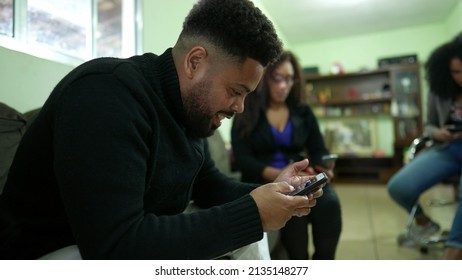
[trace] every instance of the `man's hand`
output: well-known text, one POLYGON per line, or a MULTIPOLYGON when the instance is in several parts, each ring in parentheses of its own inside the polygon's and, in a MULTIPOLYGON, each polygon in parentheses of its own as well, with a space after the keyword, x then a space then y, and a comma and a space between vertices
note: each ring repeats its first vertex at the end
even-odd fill
POLYGON ((296 162, 290 165, 289 165, 281 171, 279 175, 275 180, 274 182, 287 182, 289 185, 294 186, 298 186, 303 183, 307 181, 310 177, 301 175, 307 168, 309 164, 309 160, 305 159, 304 160, 296 162))
POLYGON ((284 227, 287 221, 293 216, 304 216, 309 214, 311 210, 310 208, 316 206, 316 198, 320 197, 323 193, 322 188, 308 196, 293 196, 285 195, 295 189, 291 186, 298 186, 308 180, 311 176, 303 176, 299 175, 301 171, 306 169, 308 165, 308 160, 304 159, 289 166, 283 170, 274 183, 266 184, 255 189, 250 194, 254 199, 258 207, 263 226, 264 231, 274 231, 284 227))
POLYGON ((462 139, 462 132, 451 132, 445 127, 437 129, 436 128, 433 132, 433 138, 436 140, 443 142, 450 142, 455 140, 462 139))
POLYGON ((313 195, 310 195, 311 200, 306 196, 290 196, 285 194, 293 190, 294 188, 285 182, 280 182, 278 183, 270 183, 259 187, 253 190, 250 194, 254 199, 258 207, 264 231, 274 231, 284 227, 287 221, 293 216, 304 216, 309 214, 311 210, 310 208, 316 206, 316 201, 313 195))
MULTIPOLYGON (((303 160, 299 161, 289 165, 281 171, 279 175, 274 182, 286 182, 292 186, 298 186, 304 183, 315 176, 309 175, 305 172, 308 167, 309 163, 308 158, 303 160)), ((319 192, 315 192, 313 196, 310 196, 310 199, 319 197, 323 194, 322 190, 319 192)), ((327 171, 326 174, 328 177, 333 176, 333 171, 327 171)), ((325 183, 324 185, 321 187, 324 187, 325 183)), ((312 173, 315 174, 317 173, 312 173)))

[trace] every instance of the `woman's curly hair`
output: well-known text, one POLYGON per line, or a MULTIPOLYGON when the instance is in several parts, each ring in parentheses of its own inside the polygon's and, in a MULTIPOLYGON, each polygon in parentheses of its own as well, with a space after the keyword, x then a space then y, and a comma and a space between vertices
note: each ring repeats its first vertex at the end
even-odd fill
POLYGON ((437 47, 431 54, 425 66, 426 76, 430 90, 435 95, 446 98, 451 98, 461 93, 462 89, 453 79, 451 75, 450 62, 452 59, 457 58, 462 62, 462 33, 451 41, 437 47))
POLYGON ((195 4, 183 23, 183 29, 179 38, 203 38, 222 50, 228 55, 232 57, 236 57, 239 61, 243 61, 247 58, 251 58, 259 62, 264 66, 276 60, 282 50, 282 45, 270 20, 249 0, 202 0, 195 4))

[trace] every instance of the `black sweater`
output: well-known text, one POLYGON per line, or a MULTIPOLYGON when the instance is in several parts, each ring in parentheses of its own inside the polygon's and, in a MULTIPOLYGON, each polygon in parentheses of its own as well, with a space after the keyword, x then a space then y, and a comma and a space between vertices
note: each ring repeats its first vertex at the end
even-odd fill
POLYGON ((205 140, 193 137, 183 126, 183 107, 180 95, 178 78, 170 49, 161 55, 147 54, 126 59, 102 58, 85 63, 73 70, 55 88, 32 125, 26 132, 18 149, 3 193, 0 197, 0 259, 23 259, 34 258, 70 244, 77 244, 84 259, 206 259, 215 257, 261 239, 263 235, 261 222, 255 202, 248 193, 255 187, 224 176, 216 169, 208 151, 205 140), (192 198, 198 206, 208 209, 191 214, 181 214, 192 198))

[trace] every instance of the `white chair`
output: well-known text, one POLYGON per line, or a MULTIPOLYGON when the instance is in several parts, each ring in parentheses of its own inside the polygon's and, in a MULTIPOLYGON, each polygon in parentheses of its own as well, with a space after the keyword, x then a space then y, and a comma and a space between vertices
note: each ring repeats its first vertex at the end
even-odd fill
POLYGON ((82 260, 79 249, 78 249, 77 245, 72 245, 65 247, 52 252, 45 255, 39 258, 39 260, 82 260))

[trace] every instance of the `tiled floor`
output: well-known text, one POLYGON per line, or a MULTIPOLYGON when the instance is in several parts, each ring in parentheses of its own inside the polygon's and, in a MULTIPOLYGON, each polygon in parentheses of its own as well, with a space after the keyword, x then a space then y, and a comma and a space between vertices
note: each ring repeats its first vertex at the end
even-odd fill
MULTIPOLYGON (((337 259, 346 260, 395 260, 408 259, 412 260, 427 259, 441 259, 443 251, 440 246, 434 246, 429 249, 427 254, 421 253, 419 248, 399 246, 397 240, 398 235, 404 231, 408 217, 407 213, 391 200, 387 193, 385 185, 358 185, 336 184, 336 189, 341 201, 343 214, 343 230, 337 252, 337 259)), ((422 196, 421 200, 428 214, 441 225, 443 230, 449 229, 455 212, 455 204, 447 206, 427 206, 428 202, 432 199, 438 199, 453 200, 453 190, 451 186, 438 185, 431 189, 422 196)))

